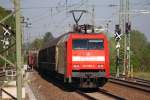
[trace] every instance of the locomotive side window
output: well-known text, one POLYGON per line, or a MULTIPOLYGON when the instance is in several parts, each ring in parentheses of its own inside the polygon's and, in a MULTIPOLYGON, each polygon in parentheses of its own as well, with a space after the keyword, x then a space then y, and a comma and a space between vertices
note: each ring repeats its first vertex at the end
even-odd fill
POLYGON ((104 41, 99 39, 75 39, 77 40, 73 40, 73 49, 76 50, 100 50, 104 49, 104 41))

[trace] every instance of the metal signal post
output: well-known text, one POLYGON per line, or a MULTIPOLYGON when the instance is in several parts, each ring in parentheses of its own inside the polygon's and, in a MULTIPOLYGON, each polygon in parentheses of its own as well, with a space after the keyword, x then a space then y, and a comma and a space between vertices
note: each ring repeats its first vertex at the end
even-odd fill
POLYGON ((130 77, 131 73, 130 74, 131 71, 130 64, 131 66, 130 61, 130 33, 131 29, 130 14, 130 4, 129 0, 125 0, 124 3, 124 9, 123 13, 124 19, 124 53, 125 51, 124 56, 124 62, 123 75, 128 76, 126 77, 130 77))
POLYGON ((14 0, 14 4, 16 12, 15 16, 16 14, 16 56, 17 60, 16 64, 17 70, 17 100, 22 100, 22 74, 21 70, 22 64, 21 53, 22 43, 21 45, 22 41, 22 36, 21 27, 21 23, 20 8, 20 0, 14 0))
POLYGON ((122 36, 121 32, 120 25, 116 25, 115 28, 115 33, 116 47, 116 77, 119 77, 120 71, 120 46, 121 34, 122 36))
MULTIPOLYGON (((130 33, 131 29, 130 16, 130 11, 129 13, 130 9, 129 0, 120 0, 120 4, 119 19, 119 23, 121 31, 121 34, 125 35, 124 36, 124 43, 123 41, 124 45, 124 56, 123 65, 123 69, 122 74, 128 77, 130 77, 130 70, 131 72, 130 63, 130 33)), ((118 72, 117 73, 118 75, 118 72)))
POLYGON ((131 57, 130 50, 130 44, 131 40, 130 39, 131 35, 130 37, 131 32, 131 28, 130 15, 129 13, 130 9, 130 1, 128 0, 126 2, 127 4, 126 5, 127 13, 128 11, 127 16, 126 28, 127 42, 127 50, 126 48, 127 52, 128 66, 127 64, 128 68, 128 72, 126 73, 128 73, 127 77, 131 77, 131 59, 130 55, 131 57))

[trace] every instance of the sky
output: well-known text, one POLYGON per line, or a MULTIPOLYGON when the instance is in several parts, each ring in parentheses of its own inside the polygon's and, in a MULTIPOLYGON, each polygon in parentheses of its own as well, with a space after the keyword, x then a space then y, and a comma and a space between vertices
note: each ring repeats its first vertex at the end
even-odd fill
MULTIPOLYGON (((25 21, 26 21, 33 24, 28 28, 24 28, 24 41, 27 42, 32 41, 36 38, 42 38, 43 35, 47 32, 52 32, 55 37, 56 37, 67 32, 74 23, 72 15, 68 12, 71 10, 77 9, 81 10, 87 10, 88 12, 82 17, 80 22, 81 24, 85 23, 87 24, 91 24, 92 20, 92 9, 94 6, 95 11, 94 15, 95 17, 94 21, 96 26, 102 26, 105 28, 109 20, 112 22, 109 22, 109 27, 108 31, 111 32, 108 34, 113 34, 114 32, 114 28, 115 24, 118 24, 119 8, 119 6, 115 6, 111 7, 108 5, 119 5, 119 0, 21 0, 21 15, 25 17, 25 21)), ((146 10, 150 11, 150 0, 130 0, 131 2, 131 15, 132 29, 135 29, 140 31, 144 33, 150 42, 150 14, 145 13, 140 13, 141 10, 146 10)), ((0 0, 0 6, 1 6, 7 9, 13 9, 14 7, 12 1, 13 0, 0 0)))

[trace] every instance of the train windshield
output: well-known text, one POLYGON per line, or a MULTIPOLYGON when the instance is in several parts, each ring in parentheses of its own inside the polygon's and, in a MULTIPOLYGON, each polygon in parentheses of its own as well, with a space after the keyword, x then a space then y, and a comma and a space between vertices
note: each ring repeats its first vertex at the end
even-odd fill
POLYGON ((100 50, 104 49, 104 41, 99 39, 77 39, 73 40, 73 49, 76 50, 100 50))

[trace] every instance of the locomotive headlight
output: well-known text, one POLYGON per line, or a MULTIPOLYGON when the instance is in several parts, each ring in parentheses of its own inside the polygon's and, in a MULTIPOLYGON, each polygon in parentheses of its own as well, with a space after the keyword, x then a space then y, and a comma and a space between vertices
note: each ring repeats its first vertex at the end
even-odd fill
POLYGON ((104 69, 104 65, 100 64, 96 65, 99 67, 97 68, 104 69))

